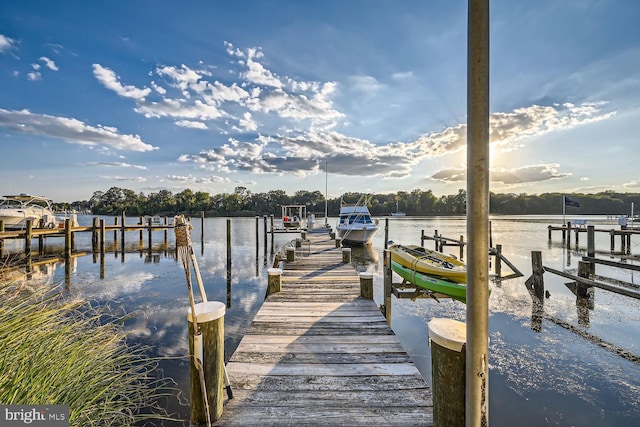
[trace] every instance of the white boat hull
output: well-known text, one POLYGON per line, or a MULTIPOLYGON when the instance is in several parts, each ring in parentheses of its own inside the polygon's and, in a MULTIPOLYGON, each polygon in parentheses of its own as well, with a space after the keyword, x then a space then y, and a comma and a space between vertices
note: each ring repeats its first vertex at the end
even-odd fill
POLYGON ((376 232, 377 228, 358 229, 338 226, 338 236, 342 241, 343 243, 357 245, 366 245, 371 243, 376 232))
POLYGON ((26 228, 28 220, 31 220, 33 228, 52 228, 56 227, 57 223, 55 216, 52 212, 42 212, 35 209, 4 209, 0 211, 0 220, 3 221, 5 230, 21 230, 26 228))
POLYGON ((38 196, 29 195, 25 193, 13 196, 6 196, 0 197, 0 220, 3 222, 5 230, 15 230, 26 229, 28 220, 31 220, 33 228, 55 228, 58 222, 52 209, 52 203, 50 199, 38 196))

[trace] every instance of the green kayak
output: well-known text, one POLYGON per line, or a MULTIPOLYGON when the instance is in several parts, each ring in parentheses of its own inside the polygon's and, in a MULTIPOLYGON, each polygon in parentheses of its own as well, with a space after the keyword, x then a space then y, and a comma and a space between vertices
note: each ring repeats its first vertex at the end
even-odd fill
POLYGON ((410 268, 404 266, 392 260, 391 263, 392 270, 398 274, 402 278, 416 286, 433 292, 446 295, 461 302, 466 303, 466 284, 462 283, 456 283, 445 280, 444 279, 431 276, 418 272, 410 268))

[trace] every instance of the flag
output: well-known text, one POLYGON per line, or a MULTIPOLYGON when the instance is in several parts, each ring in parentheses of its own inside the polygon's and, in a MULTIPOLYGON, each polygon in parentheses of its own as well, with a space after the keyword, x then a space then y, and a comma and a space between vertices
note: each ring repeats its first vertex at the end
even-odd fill
POLYGON ((565 196, 564 197, 564 204, 567 206, 580 207, 580 204, 576 201, 572 200, 565 196))

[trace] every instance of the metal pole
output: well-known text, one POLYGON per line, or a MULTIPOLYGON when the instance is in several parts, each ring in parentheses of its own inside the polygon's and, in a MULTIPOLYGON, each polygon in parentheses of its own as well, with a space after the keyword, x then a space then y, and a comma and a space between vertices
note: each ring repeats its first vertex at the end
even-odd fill
POLYGON ((465 386, 466 402, 465 407, 467 427, 488 426, 488 363, 488 258, 489 238, 488 234, 489 190, 489 0, 468 0, 468 85, 467 108, 468 123, 467 136, 467 223, 468 245, 467 322, 466 382, 465 386))

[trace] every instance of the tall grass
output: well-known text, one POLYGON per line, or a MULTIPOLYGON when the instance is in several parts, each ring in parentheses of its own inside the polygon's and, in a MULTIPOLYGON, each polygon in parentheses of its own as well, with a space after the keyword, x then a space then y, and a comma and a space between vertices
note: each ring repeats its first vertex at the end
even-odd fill
POLYGON ((149 419, 148 409, 156 406, 155 417, 165 418, 157 404, 168 382, 160 377, 154 361, 145 357, 142 348, 130 348, 126 343, 124 332, 117 322, 103 321, 107 314, 103 309, 94 309, 87 303, 76 300, 68 300, 50 292, 27 290, 15 284, 0 284, 0 404, 66 404, 70 406, 69 422, 71 426, 112 426, 131 425, 142 419, 149 419), (145 408, 146 416, 140 413, 145 408))

